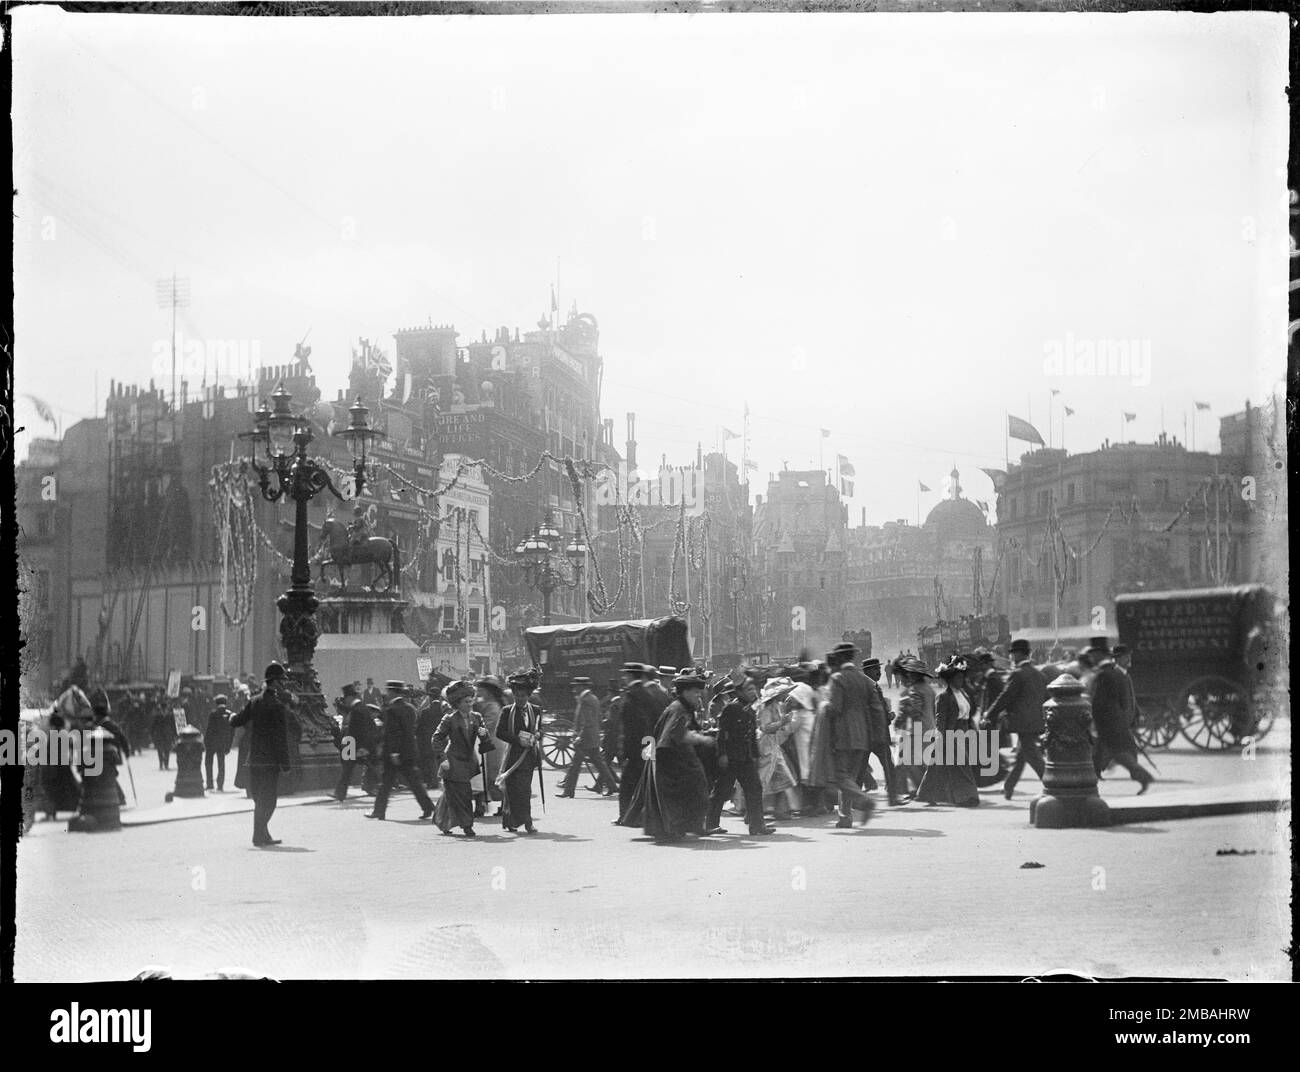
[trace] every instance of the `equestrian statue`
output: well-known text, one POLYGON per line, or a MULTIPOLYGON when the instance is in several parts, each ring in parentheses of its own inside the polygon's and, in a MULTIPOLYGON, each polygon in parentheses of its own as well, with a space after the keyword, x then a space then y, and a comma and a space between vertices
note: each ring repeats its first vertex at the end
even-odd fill
POLYGON ((379 591, 378 585, 381 578, 387 578, 387 583, 382 591, 387 593, 396 591, 400 582, 400 554, 395 537, 391 539, 373 536, 362 505, 354 507, 354 520, 345 527, 330 511, 321 526, 318 548, 312 560, 321 566, 321 582, 326 581, 326 567, 332 564, 338 569, 341 588, 347 588, 347 571, 350 566, 370 563, 375 564, 378 568, 369 586, 370 592, 379 591))

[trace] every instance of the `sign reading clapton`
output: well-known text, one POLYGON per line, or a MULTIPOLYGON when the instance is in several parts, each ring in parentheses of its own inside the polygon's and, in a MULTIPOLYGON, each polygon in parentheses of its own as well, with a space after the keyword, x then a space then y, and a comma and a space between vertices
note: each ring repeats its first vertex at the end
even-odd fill
POLYGON ((1154 602, 1143 604, 1133 618, 1137 628, 1137 647, 1141 650, 1153 652, 1225 651, 1233 646, 1236 623, 1231 605, 1222 599, 1205 599, 1185 602, 1154 602))

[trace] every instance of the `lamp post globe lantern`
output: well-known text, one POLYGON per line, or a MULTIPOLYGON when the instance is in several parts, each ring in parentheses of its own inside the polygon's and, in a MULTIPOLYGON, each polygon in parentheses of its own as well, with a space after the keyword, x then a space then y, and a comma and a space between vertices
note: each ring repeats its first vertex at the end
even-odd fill
POLYGON ((528 582, 543 595, 543 625, 551 625, 551 596, 559 588, 576 589, 580 584, 588 548, 577 535, 565 547, 563 535, 556 527, 552 513, 548 511, 538 529, 520 541, 514 550, 528 582))

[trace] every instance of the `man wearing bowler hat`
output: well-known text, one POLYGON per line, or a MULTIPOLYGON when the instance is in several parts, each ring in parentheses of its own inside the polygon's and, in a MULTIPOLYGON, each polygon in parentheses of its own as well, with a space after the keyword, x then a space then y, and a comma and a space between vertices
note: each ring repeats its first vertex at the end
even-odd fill
POLYGON ((280 844, 280 840, 272 838, 269 831, 269 821, 275 811, 278 798, 278 780, 280 772, 290 770, 291 764, 287 735, 290 716, 287 671, 282 664, 273 661, 265 670, 265 686, 261 694, 230 720, 231 728, 248 725, 248 756, 247 765, 248 791, 254 803, 253 844, 259 848, 280 844))
POLYGON ((411 789, 422 809, 420 819, 427 819, 434 813, 434 806, 426 790, 417 767, 418 755, 415 736, 416 717, 414 709, 406 698, 408 687, 404 681, 390 679, 386 684, 386 705, 383 711, 383 742, 384 768, 381 782, 375 797, 374 810, 366 817, 384 821, 390 792, 399 772, 404 783, 411 789))
POLYGON ((861 669, 868 685, 869 735, 868 751, 864 754, 862 767, 863 781, 870 777, 869 761, 873 754, 881 765, 889 806, 896 806, 902 803, 899 790, 897 774, 892 755, 892 742, 889 731, 890 717, 888 702, 883 696, 879 686, 882 669, 879 659, 871 658, 863 661, 861 669))
POLYGON ((832 753, 834 765, 834 783, 839 792, 839 818, 836 828, 851 828, 853 824, 853 808, 864 811, 868 820, 875 808, 875 803, 860 790, 858 780, 858 774, 870 743, 870 706, 868 680, 853 660, 859 649, 848 641, 836 646, 825 659, 832 671, 826 714, 830 728, 832 753))
POLYGON ((598 773, 598 782, 602 784, 602 795, 608 796, 619 789, 619 781, 601 754, 601 714, 600 703, 591 687, 591 678, 584 676, 571 678, 571 685, 576 702, 574 722, 574 754, 561 786, 560 797, 573 797, 579 775, 584 762, 590 763, 598 773))
POLYGON ((1086 682, 1097 739, 1094 746, 1094 766, 1099 777, 1111 762, 1120 763, 1140 786, 1138 795, 1145 793, 1154 779, 1137 761, 1138 748, 1132 732, 1132 692, 1128 679, 1115 663, 1107 636, 1093 637, 1085 652, 1094 670, 1091 680, 1086 682))
POLYGON ((1003 787, 1004 797, 1010 800, 1026 765, 1030 766, 1041 781, 1044 775, 1044 761, 1038 741, 1045 728, 1043 712, 1047 682, 1032 662, 1030 645, 1027 640, 1019 639, 1011 643, 1010 652, 1015 665, 1004 687, 986 711, 985 718, 992 725, 998 725, 1005 714, 1006 728, 1017 735, 1016 758, 1003 787))

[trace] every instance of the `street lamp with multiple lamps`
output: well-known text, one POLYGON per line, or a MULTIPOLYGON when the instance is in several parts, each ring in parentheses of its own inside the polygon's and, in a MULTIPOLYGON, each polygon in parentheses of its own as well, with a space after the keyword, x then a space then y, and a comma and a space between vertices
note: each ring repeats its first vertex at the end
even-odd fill
POLYGON ((563 536, 555 526, 552 513, 548 511, 541 526, 532 534, 524 538, 515 548, 515 554, 529 584, 541 591, 543 598, 543 625, 551 625, 551 597, 553 592, 562 588, 572 589, 580 586, 589 549, 579 536, 574 536, 567 546, 563 546, 563 536))
POLYGON ((302 725, 304 744, 332 741, 334 728, 312 662, 319 632, 315 613, 319 604, 310 581, 308 503, 326 488, 341 501, 361 493, 366 485, 365 469, 370 442, 382 434, 369 426, 367 409, 359 397, 350 409, 349 426, 333 434, 347 441, 353 458, 353 495, 347 497, 335 487, 326 469, 306 454, 314 435, 308 417, 293 412, 291 395, 280 382, 268 405, 265 400, 254 415, 254 430, 239 435, 249 443, 249 464, 258 473, 260 492, 269 503, 288 497, 295 503, 294 540, 290 588, 276 600, 281 613, 280 634, 286 652, 290 678, 296 682, 299 704, 296 713, 302 725))

